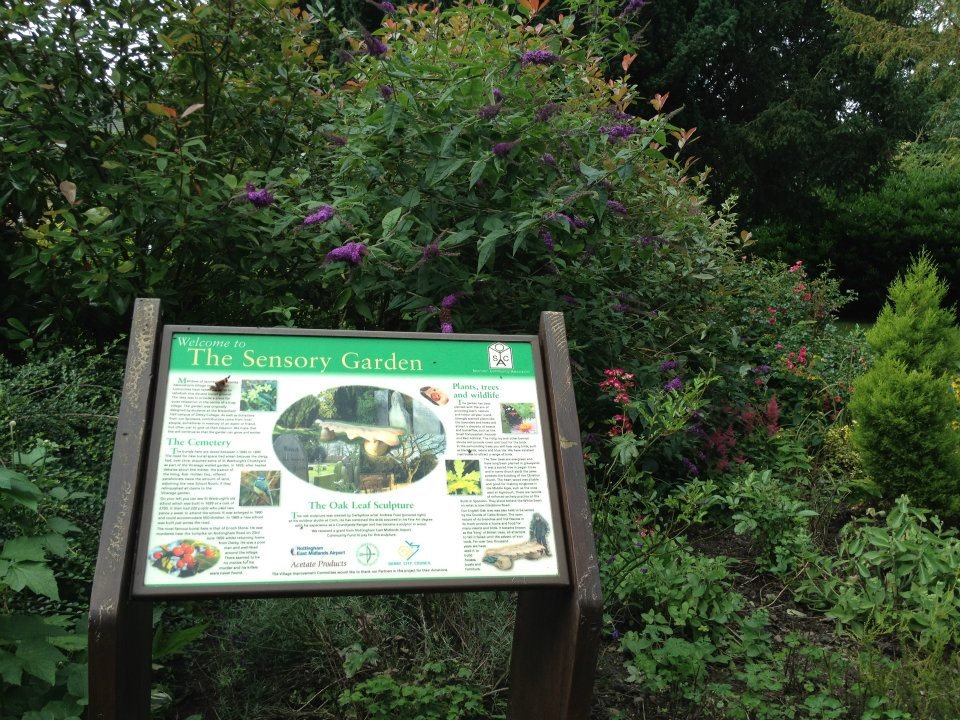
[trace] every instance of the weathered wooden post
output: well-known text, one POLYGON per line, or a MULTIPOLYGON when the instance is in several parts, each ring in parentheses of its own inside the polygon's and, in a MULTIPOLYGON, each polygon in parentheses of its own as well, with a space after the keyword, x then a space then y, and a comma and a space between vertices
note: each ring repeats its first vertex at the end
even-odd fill
POLYGON ((89 666, 90 720, 131 720, 150 717, 151 632, 151 602, 131 600, 132 565, 149 435, 149 420, 152 408, 161 312, 160 300, 137 299, 134 309, 123 388, 95 575, 92 589, 89 622, 89 666))
POLYGON ((602 624, 602 596, 583 460, 583 455, 563 315, 558 312, 541 313, 540 338, 544 361, 558 478, 570 567, 571 586, 563 588, 520 591, 511 660, 510 720, 549 718, 553 720, 585 720, 589 718, 602 624))

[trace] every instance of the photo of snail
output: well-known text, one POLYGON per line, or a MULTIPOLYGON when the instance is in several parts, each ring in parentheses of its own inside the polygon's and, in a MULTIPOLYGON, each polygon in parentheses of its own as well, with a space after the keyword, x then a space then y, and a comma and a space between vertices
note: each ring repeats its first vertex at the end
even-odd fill
POLYGON ((370 386, 348 385, 301 397, 282 412, 273 429, 273 447, 278 459, 292 475, 314 486, 343 493, 370 493, 391 491, 411 486, 442 466, 441 460, 446 446, 446 435, 442 423, 425 399, 415 398, 395 390, 370 386))

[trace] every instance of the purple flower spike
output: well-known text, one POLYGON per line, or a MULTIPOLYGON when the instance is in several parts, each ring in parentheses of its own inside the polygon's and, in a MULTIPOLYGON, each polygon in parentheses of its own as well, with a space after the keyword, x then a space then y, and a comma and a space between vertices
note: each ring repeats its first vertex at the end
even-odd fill
POLYGON ((368 54, 372 56, 377 57, 384 55, 388 50, 388 46, 374 36, 367 30, 362 27, 361 32, 363 36, 363 40, 368 54))
POLYGON ((611 126, 599 128, 601 132, 607 134, 609 142, 615 142, 629 139, 632 135, 638 133, 637 129, 630 125, 624 124, 619 124, 611 126))
POLYGON ((668 392, 677 391, 682 390, 683 383, 681 378, 678 376, 673 378, 664 385, 664 390, 668 392))
POLYGON ((453 324, 449 322, 441 323, 441 333, 454 333, 453 324))
POLYGON ((378 3, 378 7, 387 15, 392 15, 396 13, 397 9, 395 5, 387 0, 383 0, 382 2, 378 3))
POLYGON ((632 14, 638 11, 649 3, 648 0, 629 0, 621 14, 623 16, 632 14))
POLYGON ((682 458, 682 462, 688 473, 694 476, 699 476, 700 472, 699 468, 692 462, 686 458, 682 458))
POLYGON ((553 237, 551 233, 545 228, 541 227, 539 231, 539 235, 542 241, 548 250, 552 252, 555 248, 555 242, 553 237))
POLYGON ((440 250, 437 242, 436 241, 424 246, 422 250, 422 257, 424 261, 433 259, 440 255, 440 250))
POLYGON ((536 120, 540 122, 546 122, 554 115, 562 111, 563 110, 563 106, 557 103, 548 103, 537 110, 535 114, 536 120))
POLYGON ((447 309, 451 308, 456 305, 459 301, 460 293, 454 293, 444 297, 441 302, 441 307, 447 309))
POLYGON ((389 100, 394 94, 394 90, 391 85, 387 84, 383 84, 379 86, 379 91, 384 100, 389 100))
POLYGON ((519 144, 519 140, 515 140, 513 141, 503 142, 492 145, 492 151, 495 156, 499 158, 503 158, 507 156, 514 147, 519 144))
POLYGON ((303 221, 303 225, 309 225, 326 222, 332 218, 335 213, 335 208, 329 205, 321 205, 314 213, 306 217, 303 221))
POLYGON ((501 103, 504 99, 504 95, 502 91, 498 88, 494 88, 492 92, 493 98, 496 103, 501 103))
POLYGON ((555 220, 553 221, 564 220, 574 229, 583 229, 588 227, 588 222, 577 216, 559 212, 548 212, 544 217, 549 220, 555 220))
POLYGON ((528 65, 533 64, 540 65, 553 64, 559 61, 560 57, 548 50, 534 50, 524 52, 520 58, 521 65, 528 65))
POLYGON ((363 257, 368 251, 366 245, 360 242, 348 242, 342 246, 332 249, 326 256, 324 263, 337 262, 344 262, 354 265, 359 265, 363 257))
POLYGON ((541 162, 545 165, 552 167, 556 169, 557 165, 557 161, 553 155, 549 153, 544 153, 541 158, 541 162))
POLYGON ((274 203, 274 198, 272 194, 267 188, 257 189, 254 184, 248 183, 246 186, 246 198, 250 203, 259 208, 266 207, 274 203))
POLYGON ((626 208, 623 204, 616 200, 611 199, 606 202, 607 207, 613 212, 622 215, 627 215, 628 212, 626 208))
POLYGON ((667 360, 660 365, 660 372, 666 372, 677 369, 678 365, 677 360, 667 360))
POLYGON ((635 117, 629 113, 622 111, 616 106, 610 106, 605 111, 616 119, 621 120, 630 120, 635 117))
POLYGON ((482 119, 491 119, 497 116, 501 109, 501 105, 499 103, 486 106, 478 110, 478 116, 482 119))

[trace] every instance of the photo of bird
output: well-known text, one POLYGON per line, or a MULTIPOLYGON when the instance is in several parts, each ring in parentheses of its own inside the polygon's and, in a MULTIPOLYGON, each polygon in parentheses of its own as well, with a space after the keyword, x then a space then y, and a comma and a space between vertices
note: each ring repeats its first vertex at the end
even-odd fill
POLYGON ((280 493, 280 471, 272 470, 247 470, 241 472, 240 486, 238 504, 244 507, 251 507, 262 506, 273 507, 279 505, 280 493))

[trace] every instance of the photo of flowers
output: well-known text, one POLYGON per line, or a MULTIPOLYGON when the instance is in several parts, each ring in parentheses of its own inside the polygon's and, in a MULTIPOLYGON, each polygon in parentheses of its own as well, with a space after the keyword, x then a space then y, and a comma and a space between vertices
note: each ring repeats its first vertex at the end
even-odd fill
POLYGON ((536 430, 534 403, 500 403, 500 411, 501 429, 504 434, 529 434, 536 430))
POLYGON ((261 412, 275 411, 277 404, 277 380, 242 380, 241 388, 240 411, 261 412))

